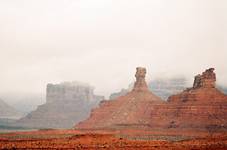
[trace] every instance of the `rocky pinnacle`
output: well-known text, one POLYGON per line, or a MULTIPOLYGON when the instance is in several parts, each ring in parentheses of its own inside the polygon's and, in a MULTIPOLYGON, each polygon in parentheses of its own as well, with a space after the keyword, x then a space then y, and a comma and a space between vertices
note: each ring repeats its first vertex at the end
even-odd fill
POLYGON ((135 81, 133 91, 139 92, 144 91, 148 91, 148 87, 145 80, 146 72, 146 68, 141 67, 137 67, 136 70, 135 78, 136 76, 136 83, 135 81))

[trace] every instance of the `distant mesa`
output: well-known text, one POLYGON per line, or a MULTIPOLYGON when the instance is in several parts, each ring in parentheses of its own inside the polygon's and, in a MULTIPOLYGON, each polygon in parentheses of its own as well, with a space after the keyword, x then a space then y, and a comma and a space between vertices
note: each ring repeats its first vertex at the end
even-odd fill
POLYGON ((83 101, 88 101, 93 99, 94 97, 93 93, 94 89, 95 88, 89 85, 90 84, 74 81, 72 82, 63 82, 59 84, 50 84, 52 83, 47 84, 46 93, 46 102, 49 103, 63 101, 81 101, 81 98, 83 98, 83 101))
POLYGON ((174 77, 170 78, 158 78, 151 80, 148 84, 149 89, 155 94, 162 98, 162 99, 167 100, 170 95, 176 94, 181 92, 188 87, 189 84, 187 79, 184 77, 174 77))
POLYGON ((148 87, 145 81, 146 72, 146 68, 138 67, 136 70, 135 78, 136 76, 136 81, 132 90, 124 96, 122 96, 114 100, 104 101, 101 102, 98 108, 94 109, 88 119, 79 123, 79 124, 75 127, 80 129, 97 128, 95 129, 102 128, 113 128, 137 126, 146 126, 149 124, 150 120, 150 113, 153 105, 155 104, 159 104, 166 103, 147 89, 149 88, 148 87))
POLYGON ((89 116, 91 108, 97 106, 100 101, 104 99, 104 96, 99 96, 94 94, 94 88, 88 84, 77 82, 65 82, 58 84, 47 84, 46 93, 46 103, 42 105, 38 106, 36 110, 30 113, 25 117, 20 119, 16 124, 19 126, 34 128, 70 128, 74 126, 74 124, 83 120, 89 116))

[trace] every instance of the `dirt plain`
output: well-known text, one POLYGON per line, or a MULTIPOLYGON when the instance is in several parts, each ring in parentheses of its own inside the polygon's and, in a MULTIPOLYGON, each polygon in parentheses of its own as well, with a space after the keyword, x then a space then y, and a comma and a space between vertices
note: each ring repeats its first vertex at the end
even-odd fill
POLYGON ((227 149, 227 132, 220 131, 222 132, 211 133, 203 131, 196 131, 184 130, 180 131, 174 130, 169 130, 168 132, 164 130, 141 130, 132 129, 128 130, 45 130, 24 132, 4 133, 0 134, 0 149, 127 149, 149 149, 154 150, 158 149, 165 150, 169 149, 180 150, 194 150, 201 149, 218 150, 223 150, 227 149))

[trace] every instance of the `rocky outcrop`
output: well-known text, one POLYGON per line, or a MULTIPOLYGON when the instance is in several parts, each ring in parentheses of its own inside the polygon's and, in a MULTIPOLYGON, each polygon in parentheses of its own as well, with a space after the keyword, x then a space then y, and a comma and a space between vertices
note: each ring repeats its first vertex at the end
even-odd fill
POLYGON ((184 102, 188 102, 207 103, 215 103, 220 101, 222 102, 226 100, 226 95, 216 88, 215 84, 216 80, 216 76, 213 68, 209 68, 211 69, 208 69, 200 75, 195 76, 194 82, 192 88, 188 88, 181 93, 176 95, 170 96, 168 100, 170 102, 179 102, 177 101, 184 102))
POLYGON ((216 76, 216 74, 214 72, 214 68, 209 68, 211 69, 207 69, 204 73, 203 71, 202 75, 198 74, 200 75, 195 76, 194 84, 193 85, 193 89, 200 88, 215 88, 216 76))
POLYGON ((129 128, 133 126, 146 126, 149 124, 150 118, 150 111, 152 107, 154 104, 158 104, 165 103, 165 102, 148 90, 148 87, 145 81, 146 69, 144 68, 138 67, 137 70, 135 77, 136 77, 136 82, 134 83, 134 87, 131 92, 128 93, 124 96, 122 96, 114 100, 106 101, 102 101, 99 105, 99 107, 93 110, 89 118, 86 120, 76 125, 76 128, 84 129, 85 128, 91 128, 95 129, 100 128, 117 128, 124 127, 129 128))
POLYGON ((70 128, 77 122, 83 120, 88 117, 92 108, 98 105, 99 102, 105 98, 102 96, 98 96, 93 93, 94 88, 87 84, 76 82, 66 82, 59 84, 48 84, 46 91, 46 103, 42 105, 38 106, 36 110, 30 113, 25 117, 21 119, 17 122, 17 126, 21 126, 35 128, 70 128))
POLYGON ((8 119, 18 119, 23 116, 23 114, 12 107, 10 106, 2 100, 0 98, 0 120, 1 118, 8 119))
POLYGON ((195 78, 194 83, 192 88, 189 88, 178 94, 169 97, 167 104, 163 105, 159 105, 155 106, 151 112, 151 121, 150 123, 151 127, 174 128, 185 128, 202 129, 213 130, 219 129, 223 129, 227 128, 227 96, 220 91, 215 87, 216 76, 212 67, 201 74, 203 75, 197 75, 195 78))

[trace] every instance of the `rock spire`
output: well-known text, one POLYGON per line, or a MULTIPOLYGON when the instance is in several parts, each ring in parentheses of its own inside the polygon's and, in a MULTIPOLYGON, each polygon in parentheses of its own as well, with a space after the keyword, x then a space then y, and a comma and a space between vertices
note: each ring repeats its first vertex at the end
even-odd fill
POLYGON ((141 67, 137 67, 136 70, 135 78, 136 76, 136 83, 135 81, 133 91, 139 92, 142 91, 148 91, 148 87, 146 82, 145 80, 146 72, 146 68, 141 67))

